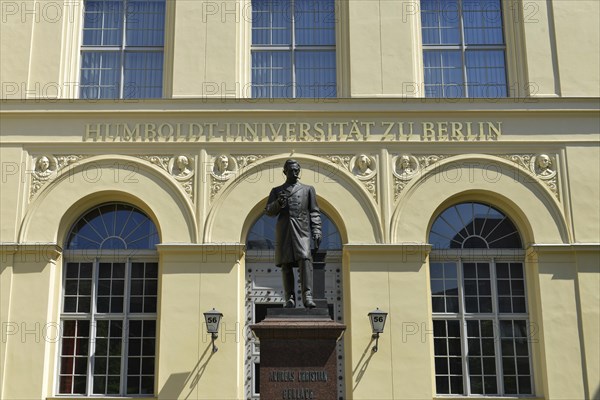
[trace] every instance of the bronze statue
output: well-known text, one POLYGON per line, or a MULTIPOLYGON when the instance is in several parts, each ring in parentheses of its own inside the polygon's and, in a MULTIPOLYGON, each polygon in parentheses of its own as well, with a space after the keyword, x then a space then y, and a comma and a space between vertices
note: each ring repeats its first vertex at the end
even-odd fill
POLYGON ((322 237, 320 212, 317 202, 315 189, 311 186, 298 182, 301 167, 296 160, 288 159, 284 165, 283 171, 287 178, 283 185, 273 188, 270 193, 265 211, 268 216, 278 216, 276 227, 276 237, 275 260, 276 265, 281 268, 285 303, 284 307, 292 309, 296 305, 293 267, 299 267, 299 273, 303 305, 307 308, 312 308, 316 306, 312 298, 313 272, 311 249, 311 243, 316 251, 319 247, 322 237))

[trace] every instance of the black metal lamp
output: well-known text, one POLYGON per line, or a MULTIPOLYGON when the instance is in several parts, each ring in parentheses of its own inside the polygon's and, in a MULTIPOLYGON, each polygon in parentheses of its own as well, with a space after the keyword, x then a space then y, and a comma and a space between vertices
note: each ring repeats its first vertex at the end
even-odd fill
POLYGON ((207 327, 207 333, 210 333, 212 338, 213 353, 219 351, 215 344, 215 341, 218 337, 218 333, 221 317, 222 319, 223 314, 214 308, 212 310, 204 313, 205 320, 207 327))
POLYGON ((375 345, 372 349, 373 353, 378 351, 378 341, 380 333, 383 333, 384 328, 386 320, 388 313, 380 310, 377 307, 377 309, 368 313, 368 317, 369 317, 373 333, 371 338, 376 339, 375 345))

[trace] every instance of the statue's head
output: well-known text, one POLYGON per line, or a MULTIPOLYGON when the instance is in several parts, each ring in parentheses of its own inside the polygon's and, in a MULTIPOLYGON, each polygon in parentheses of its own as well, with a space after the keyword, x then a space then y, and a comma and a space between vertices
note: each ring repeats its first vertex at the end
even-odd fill
POLYGON ((283 169, 285 174, 288 171, 290 167, 298 166, 296 167, 299 169, 301 168, 298 162, 294 159, 287 159, 285 163, 283 169))
POLYGON ((299 179, 299 176, 301 168, 299 164, 296 160, 292 159, 288 159, 285 163, 283 169, 283 171, 286 176, 288 181, 295 182, 299 179))

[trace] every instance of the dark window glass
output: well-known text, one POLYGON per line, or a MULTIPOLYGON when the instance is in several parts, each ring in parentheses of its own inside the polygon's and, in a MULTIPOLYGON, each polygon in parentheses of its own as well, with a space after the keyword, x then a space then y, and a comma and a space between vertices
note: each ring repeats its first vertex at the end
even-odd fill
POLYGON ((252 0, 252 98, 305 98, 336 97, 335 15, 334 0, 252 0))
POLYGON ((503 19, 500 0, 421 0, 421 18, 424 66, 425 96, 450 98, 471 97, 499 98, 507 96, 505 49, 503 30, 503 19))
POLYGON ((156 226, 141 210, 125 204, 117 203, 109 203, 95 208, 87 213, 76 222, 70 232, 66 247, 70 250, 101 250, 140 249, 154 249, 159 240, 156 226))
POLYGON ((522 242, 519 234, 513 222, 504 214, 491 206, 479 203, 463 203, 447 209, 439 215, 433 224, 428 239, 435 249, 460 248, 522 248, 522 242))

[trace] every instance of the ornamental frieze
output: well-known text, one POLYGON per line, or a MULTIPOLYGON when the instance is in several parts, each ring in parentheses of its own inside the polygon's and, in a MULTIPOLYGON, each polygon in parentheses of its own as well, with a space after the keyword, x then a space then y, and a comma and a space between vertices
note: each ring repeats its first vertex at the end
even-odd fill
POLYGON ((35 157, 34 158, 34 168, 31 177, 31 182, 29 200, 31 200, 40 189, 44 186, 52 179, 59 175, 60 171, 66 167, 87 157, 83 155, 40 155, 35 157))
POLYGON ((514 154, 512 155, 503 155, 502 157, 511 161, 530 172, 541 182, 546 185, 555 196, 559 198, 558 181, 558 175, 557 173, 558 165, 556 156, 545 154, 514 154))
POLYGON ((374 156, 366 154, 359 154, 355 155, 329 155, 323 156, 332 163, 350 172, 367 190, 377 202, 377 186, 376 182, 377 166, 377 160, 374 156))
POLYGON ((152 164, 166 171, 185 191, 189 198, 193 200, 194 188, 194 181, 193 177, 195 173, 194 168, 194 157, 187 155, 181 154, 179 155, 136 155, 136 157, 152 164))
POLYGON ((422 155, 400 154, 392 157, 392 171, 394 178, 394 201, 396 201, 405 187, 417 176, 421 175, 422 170, 449 156, 446 155, 422 155))
POLYGON ((265 157, 262 155, 236 155, 220 154, 212 159, 212 162, 209 168, 211 178, 210 197, 211 202, 225 185, 231 179, 260 159, 265 157))

